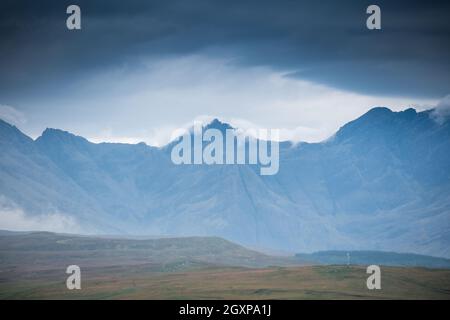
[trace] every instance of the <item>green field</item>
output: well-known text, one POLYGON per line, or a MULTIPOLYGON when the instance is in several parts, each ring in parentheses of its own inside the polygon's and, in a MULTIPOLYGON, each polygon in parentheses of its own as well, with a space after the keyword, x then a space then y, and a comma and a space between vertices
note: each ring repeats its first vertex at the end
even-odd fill
POLYGON ((416 267, 381 266, 381 290, 368 290, 366 286, 367 275, 365 266, 313 265, 294 257, 275 257, 256 252, 219 238, 203 238, 199 237, 185 238, 136 240, 124 239, 107 239, 47 233, 26 233, 22 234, 0 234, 0 299, 450 299, 450 269, 435 269, 416 267), (81 269, 81 290, 67 290, 65 283, 67 276, 64 269, 71 264, 78 264, 81 269))
POLYGON ((82 290, 66 290, 64 272, 38 272, 10 281, 2 281, 0 285, 0 299, 7 299, 450 299, 450 270, 436 270, 417 268, 382 267, 382 290, 367 290, 366 285, 366 275, 364 267, 330 266, 281 267, 257 269, 239 268, 209 268, 184 272, 155 272, 143 265, 131 267, 115 267, 95 269, 89 269, 82 273, 82 290))

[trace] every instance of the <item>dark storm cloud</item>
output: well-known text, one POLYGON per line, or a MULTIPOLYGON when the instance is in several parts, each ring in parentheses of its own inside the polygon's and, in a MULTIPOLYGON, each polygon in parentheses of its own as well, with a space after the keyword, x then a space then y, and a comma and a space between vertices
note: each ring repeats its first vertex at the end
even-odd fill
POLYGON ((450 92, 450 25, 448 17, 450 6, 447 1, 375 1, 382 9, 382 31, 367 31, 365 9, 373 2, 361 1, 138 1, 133 0, 95 1, 3 1, 0 6, 0 97, 4 103, 14 103, 17 96, 32 93, 36 96, 69 88, 74 81, 97 71, 122 65, 139 70, 138 57, 158 57, 202 52, 207 54, 233 58, 234 63, 244 66, 263 65, 288 72, 292 76, 343 89, 371 94, 440 97, 450 92), (71 4, 79 4, 82 11, 82 31, 70 31, 65 28, 66 7, 71 4))

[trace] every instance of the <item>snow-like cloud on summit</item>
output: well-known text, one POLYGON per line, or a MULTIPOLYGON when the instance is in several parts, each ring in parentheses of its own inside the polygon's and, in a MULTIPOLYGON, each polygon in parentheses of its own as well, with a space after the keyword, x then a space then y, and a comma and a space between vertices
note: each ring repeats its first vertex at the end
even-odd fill
POLYGON ((450 94, 445 96, 442 100, 440 100, 432 112, 432 116, 438 123, 442 123, 446 120, 450 118, 450 94))

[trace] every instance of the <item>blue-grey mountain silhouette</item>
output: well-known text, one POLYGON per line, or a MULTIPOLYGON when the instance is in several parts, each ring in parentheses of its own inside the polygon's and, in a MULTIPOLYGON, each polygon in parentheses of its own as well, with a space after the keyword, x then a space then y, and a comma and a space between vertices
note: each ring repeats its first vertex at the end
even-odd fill
MULTIPOLYGON (((432 111, 416 112, 413 108, 397 113, 385 108, 374 108, 359 118, 345 125, 332 137, 321 143, 280 143, 280 170, 275 176, 261 176, 254 165, 174 165, 170 158, 170 145, 159 149, 144 144, 92 143, 81 137, 56 129, 48 129, 35 141, 4 121, 0 121, 0 197, 3 206, 18 207, 29 217, 56 212, 72 217, 86 233, 219 236, 250 246, 300 252, 309 252, 321 250, 384 250, 450 257, 450 121, 434 121, 432 111)), ((231 127, 215 119, 209 126, 226 129, 231 127)))

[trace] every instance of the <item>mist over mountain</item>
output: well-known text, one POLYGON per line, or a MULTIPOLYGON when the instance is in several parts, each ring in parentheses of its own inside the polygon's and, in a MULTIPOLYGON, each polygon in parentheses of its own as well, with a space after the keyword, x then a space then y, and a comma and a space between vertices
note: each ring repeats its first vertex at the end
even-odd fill
MULTIPOLYGON (((279 173, 272 176, 261 176, 255 165, 173 165, 170 156, 170 144, 160 149, 143 144, 92 143, 82 137, 57 129, 48 129, 35 141, 0 119, 0 209, 2 228, 7 223, 23 222, 22 230, 41 225, 44 230, 54 226, 57 219, 63 219, 63 231, 70 232, 191 236, 221 236, 248 246, 299 252, 310 252, 322 250, 384 250, 450 257, 450 121, 435 121, 431 111, 417 112, 412 108, 398 113, 385 108, 374 108, 359 118, 345 125, 332 138, 320 143, 281 143, 279 173)), ((214 120, 207 128, 230 129, 229 125, 214 120)))

